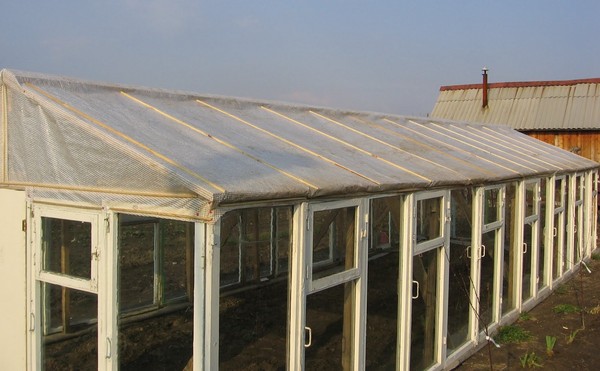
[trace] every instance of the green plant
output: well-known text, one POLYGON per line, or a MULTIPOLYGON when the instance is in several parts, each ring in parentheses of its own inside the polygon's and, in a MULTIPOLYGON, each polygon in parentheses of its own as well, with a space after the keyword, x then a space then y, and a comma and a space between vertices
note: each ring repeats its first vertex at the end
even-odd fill
POLYGON ((557 338, 553 336, 548 336, 548 334, 545 338, 546 342, 546 352, 549 357, 553 356, 554 354, 553 350, 557 340, 557 338))
POLYGON ((530 333, 517 325, 507 325, 500 328, 498 333, 495 338, 498 343, 505 343, 503 344, 512 343, 518 343, 526 341, 532 338, 531 337, 530 333))
POLYGON ((568 335, 567 335, 566 339, 566 343, 569 344, 570 344, 574 341, 576 336, 581 329, 577 329, 573 331, 568 335))
POLYGON ((520 358, 519 357, 522 368, 527 368, 541 367, 543 366, 539 363, 541 362, 541 358, 534 353, 536 352, 528 352, 520 358))
POLYGON ((554 291, 557 295, 563 295, 567 293, 568 292, 568 288, 564 284, 555 288, 554 291))
POLYGON ((519 316, 519 321, 528 321, 533 319, 533 318, 529 312, 521 312, 519 316))
POLYGON ((553 311, 558 314, 562 314, 579 313, 581 310, 578 306, 570 304, 559 304, 553 307, 553 311))
POLYGON ((598 261, 596 260, 600 260, 600 253, 595 253, 591 255, 591 257, 592 259, 598 261))

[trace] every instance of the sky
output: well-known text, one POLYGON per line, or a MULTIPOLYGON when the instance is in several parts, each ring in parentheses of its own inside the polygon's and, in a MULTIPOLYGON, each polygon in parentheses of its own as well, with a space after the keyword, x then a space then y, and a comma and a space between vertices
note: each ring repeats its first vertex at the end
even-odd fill
POLYGON ((369 111, 425 117, 433 108, 441 85, 480 83, 482 66, 489 68, 489 82, 555 80, 600 77, 600 0, 374 0, 370 1, 346 0, 229 0, 215 1, 193 0, 19 0, 0 0, 2 15, 0 26, 0 67, 80 78, 87 80, 190 91, 198 93, 280 101, 360 111, 369 111))

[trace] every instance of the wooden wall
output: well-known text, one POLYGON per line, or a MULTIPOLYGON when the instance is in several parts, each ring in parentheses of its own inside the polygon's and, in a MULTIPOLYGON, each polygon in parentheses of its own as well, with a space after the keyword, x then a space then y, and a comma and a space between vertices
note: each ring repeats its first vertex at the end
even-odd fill
POLYGON ((524 133, 539 140, 559 147, 595 161, 600 162, 600 131, 529 131, 524 133))

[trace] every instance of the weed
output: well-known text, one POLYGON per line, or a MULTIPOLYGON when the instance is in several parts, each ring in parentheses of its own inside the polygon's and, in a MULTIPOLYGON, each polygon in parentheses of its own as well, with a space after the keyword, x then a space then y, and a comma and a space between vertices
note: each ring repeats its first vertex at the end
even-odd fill
POLYGON ((521 312, 519 316, 519 321, 528 321, 533 319, 533 318, 529 312, 521 312))
POLYGON ((535 354, 535 352, 528 352, 520 358, 519 357, 522 368, 538 368, 543 366, 540 364, 541 360, 540 357, 535 354))
POLYGON ((563 284, 555 288, 554 291, 557 295, 563 295, 567 293, 568 291, 568 290, 567 286, 563 284))
POLYGON ((495 338, 498 343, 502 343, 506 344, 511 343, 518 343, 526 341, 532 338, 531 337, 530 333, 517 325, 507 325, 500 328, 498 333, 495 338))
POLYGON ((600 260, 600 253, 595 253, 591 255, 591 258, 596 261, 600 260))
POLYGON ((589 313, 595 315, 600 314, 600 305, 598 305, 588 310, 589 313))
POLYGON ((578 306, 570 304, 559 304, 553 307, 553 311, 558 314, 562 314, 579 313, 581 310, 578 306))
POLYGON ((548 334, 545 338, 546 342, 546 352, 549 357, 553 356, 554 354, 553 350, 557 340, 557 338, 553 336, 548 336, 548 334))
POLYGON ((572 332, 566 337, 566 342, 567 344, 571 344, 575 339, 576 336, 581 329, 577 329, 572 332))

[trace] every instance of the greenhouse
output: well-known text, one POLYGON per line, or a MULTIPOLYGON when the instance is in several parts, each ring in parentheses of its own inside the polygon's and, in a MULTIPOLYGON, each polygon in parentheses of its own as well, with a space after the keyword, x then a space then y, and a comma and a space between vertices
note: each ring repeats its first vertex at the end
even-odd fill
POLYGON ((487 343, 488 337, 543 300, 560 283, 574 274, 596 247, 598 164, 503 126, 332 109, 95 82, 10 70, 1 70, 0 288, 6 296, 1 305, 0 363, 3 369, 102 369, 275 370, 450 369, 487 343))

